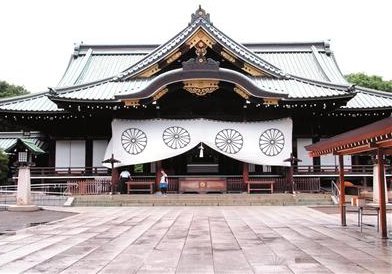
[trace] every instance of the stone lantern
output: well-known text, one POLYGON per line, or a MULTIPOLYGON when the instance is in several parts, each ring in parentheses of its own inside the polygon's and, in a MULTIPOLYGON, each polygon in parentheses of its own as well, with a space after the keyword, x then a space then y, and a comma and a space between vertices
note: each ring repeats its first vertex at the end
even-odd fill
POLYGON ((30 166, 34 166, 33 158, 37 155, 45 153, 42 149, 37 146, 34 142, 28 139, 18 138, 14 145, 8 148, 5 152, 11 153, 15 153, 17 157, 16 165, 18 166, 17 193, 16 200, 16 205, 9 206, 8 209, 10 211, 35 211, 39 209, 37 206, 32 204, 31 199, 31 189, 30 170, 30 166))

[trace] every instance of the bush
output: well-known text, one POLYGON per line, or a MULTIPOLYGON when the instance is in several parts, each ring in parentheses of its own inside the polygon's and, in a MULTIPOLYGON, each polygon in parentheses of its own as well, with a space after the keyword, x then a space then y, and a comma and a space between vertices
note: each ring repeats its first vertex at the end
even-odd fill
POLYGON ((9 161, 8 156, 4 151, 0 149, 0 184, 5 184, 7 183, 8 173, 9 172, 8 163, 9 161))

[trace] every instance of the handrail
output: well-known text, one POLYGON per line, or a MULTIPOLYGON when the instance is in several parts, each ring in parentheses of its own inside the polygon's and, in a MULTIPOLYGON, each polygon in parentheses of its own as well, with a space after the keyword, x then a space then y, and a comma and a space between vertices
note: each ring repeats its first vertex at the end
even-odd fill
MULTIPOLYGON (((67 188, 67 184, 52 183, 54 184, 32 184, 30 193, 31 197, 31 202, 39 206, 63 206, 69 195, 66 190, 67 188)), ((9 206, 17 203, 17 185, 0 185, 0 204, 9 206)))
POLYGON ((337 203, 339 203, 340 197, 340 189, 337 185, 334 180, 331 180, 331 195, 333 196, 337 203))

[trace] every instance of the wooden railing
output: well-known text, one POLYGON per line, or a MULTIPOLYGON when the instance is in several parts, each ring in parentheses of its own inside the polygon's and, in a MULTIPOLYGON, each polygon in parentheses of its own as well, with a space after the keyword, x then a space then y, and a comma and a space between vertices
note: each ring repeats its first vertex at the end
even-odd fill
MULTIPOLYGON (((335 165, 300 165, 298 166, 294 166, 294 174, 307 174, 311 173, 315 175, 326 174, 338 174, 339 170, 339 166, 335 165)), ((372 174, 373 172, 373 165, 347 165, 343 167, 346 174, 372 174)), ((385 173, 391 175, 392 169, 391 165, 385 165, 385 173)))
POLYGON ((104 167, 34 167, 34 166, 30 168, 32 178, 33 177, 40 177, 63 176, 73 176, 82 175, 101 176, 110 175, 110 171, 108 168, 104 167))
MULTIPOLYGON (((110 169, 103 167, 31 167, 31 178, 44 178, 59 177, 57 178, 66 177, 101 176, 110 175, 111 173, 110 169)), ((334 165, 301 165, 299 166, 294 166, 294 176, 315 176, 319 175, 322 176, 329 175, 334 176, 338 175, 338 166, 334 165)), ((373 165, 350 165, 345 167, 345 174, 348 175, 359 175, 357 176, 367 175, 371 176, 373 172, 373 165)), ((387 177, 392 176, 392 165, 385 165, 385 173, 387 177)), ((140 176, 143 177, 147 177, 151 178, 153 176, 140 176)), ((18 176, 14 172, 13 177, 18 176)))
POLYGON ((295 191, 304 192, 320 192, 320 178, 294 178, 294 189, 295 191))
POLYGON ((91 195, 106 194, 111 192, 111 179, 109 178, 97 178, 95 179, 90 179, 72 180, 68 180, 67 182, 67 186, 66 193, 72 195, 91 195))

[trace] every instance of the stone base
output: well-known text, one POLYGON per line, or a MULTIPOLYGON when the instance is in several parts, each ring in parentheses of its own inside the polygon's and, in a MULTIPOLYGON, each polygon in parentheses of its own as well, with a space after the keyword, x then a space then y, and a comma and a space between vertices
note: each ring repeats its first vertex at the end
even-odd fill
POLYGON ((40 210, 40 207, 39 207, 35 205, 10 205, 7 209, 8 211, 17 212, 30 212, 40 210))

